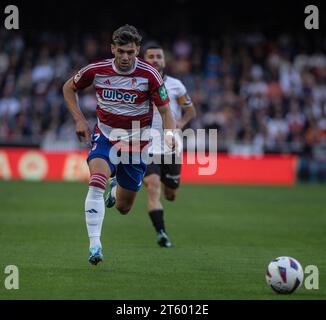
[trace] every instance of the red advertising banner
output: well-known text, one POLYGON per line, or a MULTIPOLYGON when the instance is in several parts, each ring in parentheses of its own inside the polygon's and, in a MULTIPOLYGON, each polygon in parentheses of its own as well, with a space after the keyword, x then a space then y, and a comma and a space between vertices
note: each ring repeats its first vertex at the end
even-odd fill
MULTIPOLYGON (((296 179, 296 162, 297 160, 295 156, 272 156, 268 155, 259 157, 254 157, 232 156, 224 154, 218 154, 214 153, 207 155, 203 153, 189 153, 184 155, 181 180, 185 183, 212 184, 216 183, 253 184, 278 184, 291 185, 295 183, 296 179)), ((77 181, 87 180, 89 176, 88 168, 86 162, 87 152, 46 152, 35 149, 13 149, 9 148, 3 149, 0 148, 0 179, 9 180, 54 180, 77 181)))
POLYGON ((203 183, 207 184, 222 183, 247 184, 261 184, 284 185, 293 185, 296 181, 296 169, 297 157, 290 155, 275 155, 253 156, 234 156, 223 154, 215 154, 208 156, 202 154, 198 154, 196 163, 184 165, 182 169, 182 181, 186 183, 203 183), (209 173, 209 167, 214 168, 216 162, 217 168, 216 172, 212 174, 203 174, 204 169, 207 168, 207 173, 209 173))
POLYGON ((74 181, 87 180, 89 176, 88 167, 86 161, 87 153, 78 151, 74 152, 44 152, 37 149, 0 149, 0 179, 29 180, 61 180, 74 181))

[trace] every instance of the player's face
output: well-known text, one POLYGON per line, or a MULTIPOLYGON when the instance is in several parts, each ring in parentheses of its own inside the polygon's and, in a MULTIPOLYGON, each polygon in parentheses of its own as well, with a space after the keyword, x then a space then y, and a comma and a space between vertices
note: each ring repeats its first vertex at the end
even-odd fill
POLYGON ((112 44, 111 46, 111 50, 112 52, 115 57, 115 64, 118 69, 122 71, 126 71, 130 70, 133 66, 135 61, 135 59, 139 52, 139 46, 138 46, 134 43, 128 43, 130 44, 122 45, 112 44))
POLYGON ((162 49, 153 49, 155 48, 146 50, 146 52, 144 56, 145 61, 149 62, 150 63, 161 73, 162 73, 165 67, 165 60, 164 53, 162 49))

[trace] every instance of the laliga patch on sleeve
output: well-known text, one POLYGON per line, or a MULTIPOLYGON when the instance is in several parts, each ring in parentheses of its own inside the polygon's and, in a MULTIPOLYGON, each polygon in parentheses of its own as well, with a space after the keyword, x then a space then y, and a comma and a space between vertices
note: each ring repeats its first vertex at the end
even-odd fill
POLYGON ((166 100, 168 97, 168 95, 166 89, 164 85, 163 85, 161 86, 160 86, 158 90, 159 92, 160 97, 162 100, 166 100))

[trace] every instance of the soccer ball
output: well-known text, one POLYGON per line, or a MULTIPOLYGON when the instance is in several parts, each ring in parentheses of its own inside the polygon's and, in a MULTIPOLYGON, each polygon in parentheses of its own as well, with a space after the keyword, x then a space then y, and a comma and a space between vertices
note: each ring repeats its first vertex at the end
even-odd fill
POLYGON ((303 281, 304 273, 301 264, 295 259, 291 257, 283 256, 275 259, 268 265, 265 277, 267 283, 275 292, 283 294, 288 294, 292 293, 300 287, 303 281))

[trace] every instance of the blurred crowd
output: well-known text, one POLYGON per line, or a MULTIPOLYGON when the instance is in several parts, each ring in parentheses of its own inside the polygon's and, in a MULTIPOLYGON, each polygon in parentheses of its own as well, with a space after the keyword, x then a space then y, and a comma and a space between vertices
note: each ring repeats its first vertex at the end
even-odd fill
MULTIPOLYGON (((189 126, 195 129, 201 128, 218 130, 218 149, 236 153, 290 152, 326 161, 326 54, 321 50, 307 51, 301 48, 292 36, 282 35, 275 39, 269 39, 258 33, 252 33, 204 41, 198 37, 179 36, 174 39, 159 39, 166 51, 167 67, 166 72, 182 80, 186 86, 197 108, 198 116, 189 126)), ((62 84, 80 68, 90 62, 109 57, 109 39, 108 34, 76 36, 48 33, 26 37, 18 33, 10 35, 4 31, 0 31, 0 143, 38 143, 45 149, 58 148, 66 149, 78 147, 74 132, 74 123, 64 104, 62 93, 62 84)), ((91 88, 80 94, 80 105, 92 125, 96 122, 95 108, 96 104, 94 92, 91 88)))

